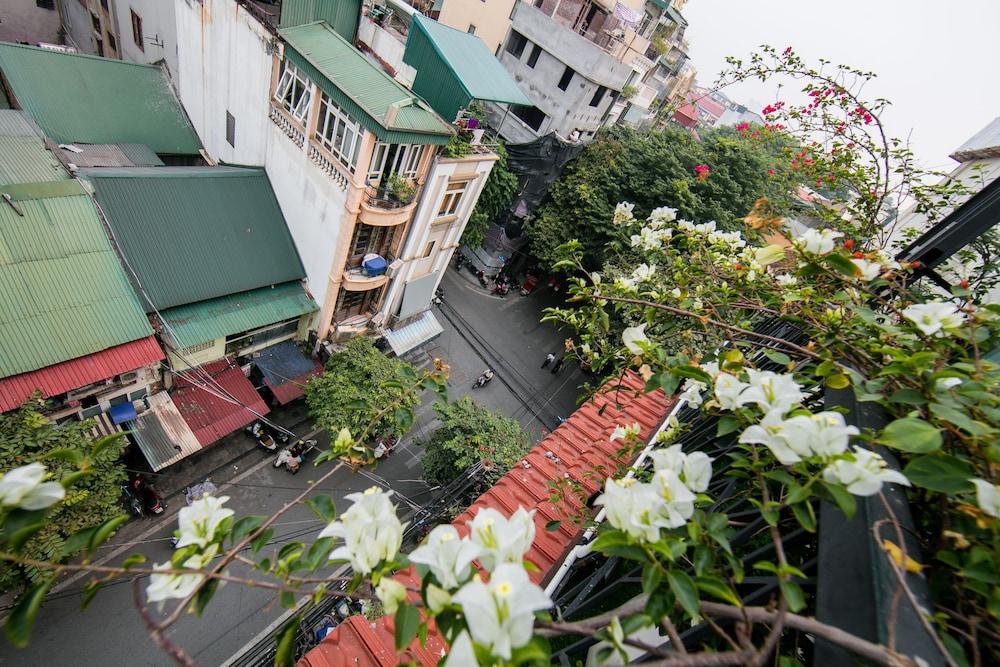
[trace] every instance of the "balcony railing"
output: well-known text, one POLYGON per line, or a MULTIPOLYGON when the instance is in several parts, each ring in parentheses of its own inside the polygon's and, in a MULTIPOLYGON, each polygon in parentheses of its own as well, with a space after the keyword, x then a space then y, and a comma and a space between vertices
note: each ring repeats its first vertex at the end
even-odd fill
POLYGON ((399 193, 390 188, 387 184, 383 183, 378 186, 369 186, 365 188, 364 196, 364 200, 367 205, 376 208, 386 210, 395 210, 407 207, 413 203, 418 198, 420 190, 420 186, 412 186, 412 192, 406 193, 399 193))
POLYGON ((327 174, 331 179, 335 181, 340 188, 346 190, 350 182, 347 176, 341 171, 342 167, 323 150, 314 143, 310 142, 308 150, 308 157, 327 174))
POLYGON ((269 113, 270 118, 280 129, 300 147, 304 146, 306 139, 305 134, 298 124, 291 119, 284 110, 276 105, 272 102, 269 113))

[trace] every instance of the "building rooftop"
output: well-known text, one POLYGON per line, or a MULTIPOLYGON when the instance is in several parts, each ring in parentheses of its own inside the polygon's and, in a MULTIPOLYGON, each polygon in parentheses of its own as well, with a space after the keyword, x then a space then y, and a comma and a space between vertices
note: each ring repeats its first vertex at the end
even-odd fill
POLYGON ((24 110, 36 121, 46 135, 57 142, 118 143, 146 144, 157 154, 197 155, 202 146, 163 70, 157 67, 86 55, 61 52, 8 43, 0 43, 0 69, 13 95, 11 106, 24 110))
MULTIPOLYGON (((648 439, 667 416, 671 403, 661 390, 643 395, 643 381, 634 373, 625 376, 619 385, 615 380, 604 387, 557 428, 544 438, 510 471, 453 522, 460 533, 467 534, 466 523, 485 507, 491 507, 508 516, 520 507, 535 511, 536 536, 525 558, 540 569, 529 574, 535 582, 544 582, 550 577, 570 546, 575 545, 584 528, 566 519, 589 511, 571 494, 555 503, 551 503, 552 483, 569 478, 579 483, 588 494, 600 489, 601 480, 589 473, 598 468, 611 475, 616 466, 625 462, 617 458, 619 447, 608 439, 617 425, 639 422, 642 439, 648 439), (546 531, 546 523, 560 519, 558 530, 546 531)), ((389 667, 402 662, 393 644, 393 618, 388 616, 373 622, 356 615, 342 623, 300 661, 300 667, 389 667)), ((424 665, 436 665, 444 645, 436 631, 431 631, 425 648, 415 641, 408 649, 409 657, 424 665)), ((408 570, 399 575, 407 583, 420 583, 406 580, 413 573, 408 570)))
MULTIPOLYGON (((141 287, 158 310, 165 309, 301 279, 306 275, 264 169, 224 167, 139 167, 120 169, 105 168, 80 170, 80 174, 94 185, 95 195, 104 212, 117 243, 141 281, 141 287)), ((147 301, 143 303, 148 313, 154 310, 147 301)))
POLYGON ((4 109, 0 113, 0 184, 7 185, 19 183, 28 183, 69 180, 70 176, 52 153, 46 148, 41 131, 34 122, 21 111, 4 109))
POLYGON ((1000 117, 997 117, 954 151, 949 157, 959 162, 966 162, 970 160, 1000 157, 1000 117))
POLYGON ((446 144, 454 134, 451 125, 439 116, 420 98, 397 82, 373 63, 325 22, 320 21, 301 25, 279 29, 279 35, 287 41, 286 56, 299 67, 329 96, 382 141, 398 143, 446 144))

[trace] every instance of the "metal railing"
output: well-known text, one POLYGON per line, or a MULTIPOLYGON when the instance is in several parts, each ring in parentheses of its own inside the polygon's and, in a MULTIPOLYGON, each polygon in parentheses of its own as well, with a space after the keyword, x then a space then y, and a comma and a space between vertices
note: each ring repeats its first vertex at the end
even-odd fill
POLYGON ((364 202, 371 207, 387 210, 394 210, 407 207, 417 200, 421 188, 417 185, 412 185, 413 189, 412 193, 405 197, 398 196, 387 184, 384 183, 377 186, 366 186, 364 193, 364 202))

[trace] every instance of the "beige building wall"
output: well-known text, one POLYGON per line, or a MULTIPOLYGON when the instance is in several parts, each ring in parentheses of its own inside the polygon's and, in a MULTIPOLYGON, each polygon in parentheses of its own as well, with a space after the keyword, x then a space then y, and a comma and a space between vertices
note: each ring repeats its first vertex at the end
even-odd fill
POLYGON ((505 37, 511 24, 510 17, 516 0, 445 0, 437 20, 445 25, 468 32, 471 25, 475 27, 475 33, 494 54, 505 37))

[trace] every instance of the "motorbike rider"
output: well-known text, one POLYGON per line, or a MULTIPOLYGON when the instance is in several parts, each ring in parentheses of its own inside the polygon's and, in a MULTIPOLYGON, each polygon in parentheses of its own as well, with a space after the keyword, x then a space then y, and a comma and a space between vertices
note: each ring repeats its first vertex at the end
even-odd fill
POLYGON ((281 452, 278 456, 277 466, 284 465, 293 474, 297 473, 304 460, 306 445, 302 440, 299 440, 291 446, 281 452))
POLYGON ((480 387, 484 386, 494 378, 495 374, 494 370, 492 368, 488 368, 478 377, 477 383, 480 387))

